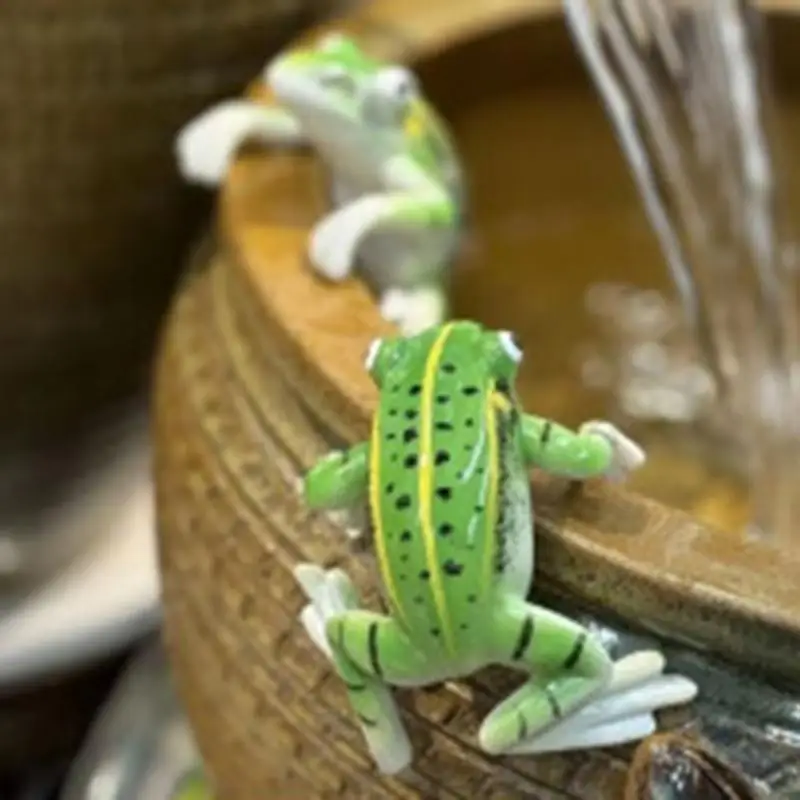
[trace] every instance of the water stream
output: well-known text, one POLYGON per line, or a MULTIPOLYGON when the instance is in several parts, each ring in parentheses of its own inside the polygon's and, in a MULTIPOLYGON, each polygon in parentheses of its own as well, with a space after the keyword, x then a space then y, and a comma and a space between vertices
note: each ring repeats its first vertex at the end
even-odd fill
POLYGON ((794 540, 793 527, 800 519, 800 427, 796 422, 800 408, 797 258, 775 163, 780 160, 771 123, 770 96, 761 18, 751 3, 740 0, 709 0, 696 4, 667 0, 564 0, 568 24, 610 117, 671 276, 675 298, 665 298, 629 287, 595 286, 586 302, 600 323, 613 376, 603 375, 602 357, 585 365, 587 380, 611 380, 620 405, 630 417, 701 423, 707 433, 727 442, 753 485, 751 532, 779 542, 794 540))

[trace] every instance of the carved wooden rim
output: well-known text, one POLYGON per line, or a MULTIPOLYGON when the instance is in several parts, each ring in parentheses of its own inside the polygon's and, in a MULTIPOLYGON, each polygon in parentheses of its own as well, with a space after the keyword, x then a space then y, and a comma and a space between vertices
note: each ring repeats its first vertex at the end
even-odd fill
MULTIPOLYGON (((534 488, 538 517, 537 581, 562 589, 591 605, 600 605, 630 621, 702 647, 710 647, 740 661, 792 677, 800 677, 800 665, 795 656, 800 638, 800 554, 777 551, 762 543, 742 541, 655 502, 607 485, 590 485, 578 492, 550 480, 535 480, 534 488)), ((235 262, 230 278, 246 288, 263 320, 264 348, 279 354, 280 369, 299 399, 334 440, 354 441, 365 434, 376 393, 361 364, 370 339, 391 333, 366 289, 356 280, 336 287, 321 283, 305 266, 305 240, 312 222, 322 208, 322 198, 309 188, 315 165, 313 156, 243 151, 230 173, 220 199, 221 230, 235 262), (299 218, 287 221, 287 207, 299 218)), ((373 0, 368 11, 356 12, 334 26, 370 41, 381 55, 417 63, 459 43, 501 31, 517 23, 554 18, 560 4, 554 0, 463 0, 455 4, 435 4, 425 0, 373 0)), ((775 2, 763 4, 777 13, 797 7, 797 3, 775 2)), ((310 32, 312 38, 334 27, 326 26, 310 32)), ((255 87, 252 95, 267 100, 263 89, 255 87)))

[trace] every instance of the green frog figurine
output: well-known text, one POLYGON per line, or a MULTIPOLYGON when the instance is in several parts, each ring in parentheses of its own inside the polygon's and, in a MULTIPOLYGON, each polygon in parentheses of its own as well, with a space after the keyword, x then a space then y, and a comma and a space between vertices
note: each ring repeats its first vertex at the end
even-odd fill
POLYGON ((180 132, 176 144, 178 164, 183 175, 194 182, 217 185, 224 176, 237 149, 246 139, 272 145, 312 145, 330 170, 333 210, 315 226, 309 241, 309 261, 321 275, 336 282, 346 278, 356 265, 380 296, 381 314, 409 335, 445 319, 448 276, 459 243, 464 192, 461 165, 445 125, 424 96, 414 74, 403 66, 374 60, 352 39, 333 33, 309 48, 293 49, 275 58, 263 73, 279 104, 271 107, 244 100, 225 101, 199 116, 180 132))
POLYGON ((463 677, 493 663, 527 672, 529 680, 488 715, 478 734, 481 747, 490 754, 541 752, 619 743, 647 736, 655 727, 652 710, 692 699, 697 687, 682 676, 661 676, 665 661, 657 651, 639 652, 614 664, 600 642, 586 629, 566 617, 528 602, 534 564, 529 469, 535 467, 577 480, 600 476, 617 481, 644 462, 644 452, 608 422, 588 422, 576 433, 520 409, 513 389, 522 353, 511 333, 490 331, 473 322, 457 321, 431 328, 413 337, 376 341, 369 351, 365 366, 381 391, 369 441, 323 458, 306 476, 302 486, 307 504, 314 509, 346 509, 367 502, 373 530, 373 542, 388 611, 384 614, 361 609, 352 583, 340 569, 325 571, 314 564, 298 564, 294 574, 310 600, 300 618, 312 640, 331 660, 343 682, 374 759, 383 772, 394 773, 409 764, 412 750, 388 687, 428 685, 463 677))

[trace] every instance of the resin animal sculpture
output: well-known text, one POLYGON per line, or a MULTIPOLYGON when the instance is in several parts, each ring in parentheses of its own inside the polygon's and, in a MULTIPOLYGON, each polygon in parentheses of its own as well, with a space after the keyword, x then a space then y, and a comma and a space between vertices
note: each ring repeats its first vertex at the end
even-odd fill
POLYGON ((279 56, 266 67, 264 78, 280 105, 270 107, 242 99, 224 102, 203 113, 178 134, 176 146, 180 170, 188 180, 216 186, 223 178, 238 147, 247 140, 273 145, 311 145, 323 160, 330 174, 333 209, 311 232, 308 251, 310 263, 324 278, 341 282, 357 267, 379 296, 382 316, 398 325, 403 333, 411 335, 443 320, 447 312, 447 287, 460 236, 464 193, 459 159, 444 123, 423 95, 415 75, 403 66, 380 62, 368 56, 353 40, 334 33, 309 48, 292 50, 279 56))
POLYGON ((653 710, 693 699, 697 686, 682 676, 663 676, 664 658, 656 651, 641 651, 614 663, 592 633, 567 617, 528 602, 534 568, 533 517, 528 471, 533 467, 578 480, 599 477, 618 481, 643 463, 644 452, 608 422, 587 422, 577 433, 521 410, 513 390, 522 352, 510 333, 490 331, 475 323, 458 321, 435 327, 413 337, 375 341, 368 353, 365 366, 381 391, 369 440, 323 458, 305 477, 302 489, 310 508, 343 510, 368 502, 381 583, 389 612, 384 614, 361 609, 353 584, 344 572, 301 563, 294 573, 309 600, 300 618, 313 642, 329 657, 345 686, 373 758, 384 773, 394 773, 408 765, 413 753, 389 687, 428 685, 460 678, 490 664, 505 665, 528 674, 529 680, 488 715, 477 734, 481 748, 492 754, 533 753, 624 743, 651 734, 655 728, 653 710))

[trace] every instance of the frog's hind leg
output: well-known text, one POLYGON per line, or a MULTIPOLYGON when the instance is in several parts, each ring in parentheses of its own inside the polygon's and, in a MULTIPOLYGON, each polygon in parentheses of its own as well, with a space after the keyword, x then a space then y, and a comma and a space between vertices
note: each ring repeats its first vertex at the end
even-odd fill
POLYGON ((411 762, 411 746, 396 704, 388 684, 424 683, 427 669, 425 658, 417 651, 404 632, 393 619, 367 611, 353 610, 333 617, 327 621, 326 631, 334 665, 346 687, 351 705, 358 719, 371 752, 380 770, 387 774, 395 774, 411 762))
POLYGON ((537 735, 587 703, 606 685, 611 676, 612 662, 602 645, 584 628, 573 621, 552 611, 516 600, 505 605, 490 625, 491 653, 494 661, 529 671, 529 680, 508 698, 496 706, 484 721, 479 732, 480 745, 489 753, 500 754, 537 735))

